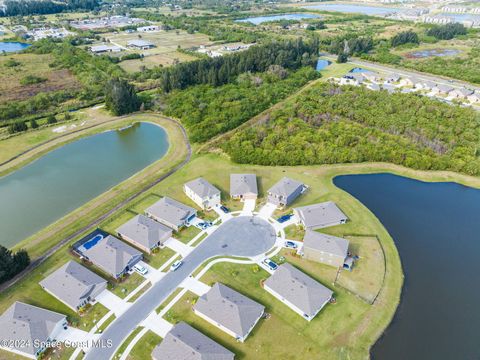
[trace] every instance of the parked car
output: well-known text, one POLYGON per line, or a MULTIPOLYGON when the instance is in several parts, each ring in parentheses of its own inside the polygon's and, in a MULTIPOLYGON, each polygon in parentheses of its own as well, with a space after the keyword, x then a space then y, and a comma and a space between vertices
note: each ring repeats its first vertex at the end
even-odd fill
POLYGON ((183 262, 184 261, 178 260, 176 261, 171 265, 170 270, 172 271, 176 271, 178 268, 182 266, 183 262))
POLYGON ((229 213, 230 211, 227 207, 222 205, 220 208, 224 213, 229 213))
POLYGON ((298 245, 292 241, 287 241, 286 240, 285 245, 286 248, 297 249, 298 245))
POLYGON ((135 264, 133 267, 134 270, 138 273, 142 275, 146 275, 148 272, 147 268, 146 268, 143 266, 139 264, 135 264))
POLYGON ((270 270, 275 271, 278 267, 278 265, 274 262, 271 260, 267 258, 263 260, 263 264, 265 264, 270 270))

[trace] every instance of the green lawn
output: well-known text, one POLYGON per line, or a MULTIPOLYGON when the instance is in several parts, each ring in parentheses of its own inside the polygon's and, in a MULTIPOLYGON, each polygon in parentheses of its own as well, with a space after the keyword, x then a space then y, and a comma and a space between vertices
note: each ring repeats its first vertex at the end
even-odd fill
POLYGON ((113 293, 123 299, 141 284, 146 280, 142 276, 135 272, 132 273, 132 274, 127 277, 124 281, 116 285, 113 290, 111 290, 113 293))
POLYGON ((163 247, 165 248, 159 250, 158 252, 143 256, 145 257, 145 261, 151 266, 157 269, 159 268, 170 259, 171 259, 171 257, 175 255, 175 251, 167 247, 163 247))
POLYGON ((156 310, 156 312, 157 314, 169 304, 182 290, 183 289, 177 288, 170 296, 169 295, 156 310))
POLYGON ((102 325, 98 327, 96 333, 102 333, 116 318, 115 314, 112 314, 102 325))
POLYGON ((110 218, 103 222, 100 226, 102 229, 110 233, 115 235, 117 234, 116 229, 137 215, 133 212, 129 210, 125 210, 116 214, 116 216, 110 218))
POLYGON ((140 289, 135 295, 128 300, 128 302, 134 302, 144 293, 150 288, 152 287, 152 286, 151 282, 149 282, 140 289))
POLYGON ((142 331, 143 327, 139 326, 140 327, 135 328, 120 346, 117 351, 113 357, 114 360, 119 359, 125 350, 128 345, 139 332, 142 331))
POLYGON ((93 328, 96 323, 106 315, 110 311, 106 307, 99 303, 96 303, 93 307, 89 309, 85 315, 80 317, 78 325, 78 328, 82 330, 88 331, 93 328))
POLYGON ((301 227, 294 224, 292 224, 284 228, 285 236, 288 239, 292 240, 303 241, 304 233, 305 235, 305 230, 301 227))
POLYGON ((161 199, 161 197, 155 194, 147 194, 149 195, 145 196, 138 201, 133 204, 130 208, 133 211, 139 214, 143 214, 148 207, 149 207, 161 199))
POLYGON ((202 231, 196 227, 192 225, 192 226, 182 228, 179 232, 174 233, 173 237, 185 244, 189 242, 190 241, 202 231))
POLYGON ((129 360, 143 360, 151 358, 151 354, 153 350, 162 340, 160 336, 150 330, 148 330, 132 349, 130 353, 127 358, 129 360))

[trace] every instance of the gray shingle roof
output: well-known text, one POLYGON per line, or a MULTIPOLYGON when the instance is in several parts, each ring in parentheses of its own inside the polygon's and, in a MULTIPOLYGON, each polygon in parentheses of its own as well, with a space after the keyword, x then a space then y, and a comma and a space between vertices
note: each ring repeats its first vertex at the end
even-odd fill
POLYGON ((58 322, 63 321, 66 317, 65 315, 27 304, 17 301, 0 316, 0 339, 4 340, 19 341, 23 342, 20 346, 12 348, 33 355, 40 349, 34 346, 34 342, 45 341, 49 338, 58 322))
POLYGON ((90 270, 74 261, 71 260, 51 274, 39 283, 39 284, 63 302, 75 309, 82 300, 82 299, 86 299, 94 292, 96 287, 103 286, 107 281, 90 270))
POLYGON ((465 97, 470 95, 474 93, 473 90, 467 89, 462 87, 460 88, 454 89, 453 91, 461 95, 461 96, 465 96, 465 97))
POLYGON ((304 184, 298 181, 285 177, 278 182, 269 189, 268 192, 286 197, 294 193, 297 188, 304 186, 304 184))
POLYGON ((232 289, 220 283, 216 283, 208 292, 200 297, 194 307, 195 310, 203 314, 226 328, 243 337, 246 336, 254 325, 263 314, 264 310, 264 306, 254 301, 232 289))
POLYGON ((453 87, 452 87, 448 85, 441 84, 436 87, 442 92, 447 93, 453 90, 453 87))
POLYGON ((339 223, 348 219, 346 215, 342 212, 334 202, 329 201, 327 202, 319 203, 296 208, 294 210, 298 213, 306 228, 322 227, 331 224, 339 223))
POLYGON ((256 176, 255 174, 230 174, 230 194, 233 196, 238 196, 248 194, 253 194, 258 195, 258 190, 256 176))
POLYGON ((343 257, 346 258, 347 256, 349 243, 348 240, 330 235, 325 234, 310 230, 306 230, 304 238, 304 248, 310 248, 321 251, 325 253, 343 257))
POLYGON ((165 337, 163 341, 154 349, 152 356, 154 360, 233 360, 235 355, 231 352, 194 328, 184 322, 178 322, 165 337))
POLYGON ((116 231, 118 233, 129 238, 150 249, 156 247, 159 242, 162 242, 169 238, 172 234, 172 230, 168 227, 158 222, 143 215, 138 215, 133 218, 121 226, 116 231))
POLYGON ((219 194, 220 194, 220 190, 215 187, 206 180, 200 177, 200 178, 195 179, 186 183, 185 186, 189 188, 195 193, 202 198, 209 197, 219 194))
POLYGON ((196 213, 196 210, 173 199, 168 197, 164 197, 147 209, 147 212, 151 214, 160 219, 162 219, 169 223, 176 224, 182 223, 188 219, 192 215, 196 213))
POLYGON ((126 244, 112 235, 108 235, 108 236, 99 241, 96 245, 83 251, 83 254, 89 258, 93 263, 113 275, 122 273, 129 263, 134 257, 141 257, 142 253, 131 246, 126 244))
POLYGON ((145 40, 139 39, 135 39, 127 42, 127 45, 130 46, 142 47, 147 46, 153 46, 155 45, 151 42, 145 40))
POLYGON ((278 267, 274 274, 265 281, 265 285, 294 305, 306 314, 311 317, 315 316, 318 311, 329 301, 333 294, 331 290, 321 284, 293 266, 288 263, 284 263, 278 267))

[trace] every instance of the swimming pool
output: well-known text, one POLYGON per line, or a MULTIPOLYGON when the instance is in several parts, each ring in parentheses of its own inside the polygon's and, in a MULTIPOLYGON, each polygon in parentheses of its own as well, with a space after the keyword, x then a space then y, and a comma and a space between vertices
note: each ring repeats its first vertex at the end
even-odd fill
POLYGON ((98 242, 102 240, 105 237, 101 234, 97 234, 92 238, 84 243, 83 245, 79 247, 79 250, 83 252, 83 251, 88 250, 95 246, 98 242))

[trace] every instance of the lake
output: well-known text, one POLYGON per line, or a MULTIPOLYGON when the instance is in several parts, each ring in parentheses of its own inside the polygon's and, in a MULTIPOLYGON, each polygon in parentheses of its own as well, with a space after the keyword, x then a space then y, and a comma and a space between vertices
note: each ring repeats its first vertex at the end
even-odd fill
POLYGON ((330 65, 331 65, 331 61, 324 59, 318 59, 316 66, 316 70, 319 71, 323 70, 324 69, 330 65))
POLYGON ((363 5, 343 4, 321 4, 317 5, 302 6, 303 8, 313 10, 332 11, 336 12, 351 13, 358 13, 368 15, 385 15, 387 14, 402 11, 398 8, 379 7, 363 5))
POLYGON ((0 42, 0 53, 5 52, 9 53, 11 52, 15 52, 22 51, 32 45, 24 43, 16 42, 0 42))
POLYGON ((452 18, 455 22, 462 22, 467 21, 476 22, 480 22, 480 15, 476 14, 460 14, 444 13, 439 14, 444 17, 452 18))
POLYGON ((439 360, 464 359, 478 359, 480 348, 478 333, 480 325, 480 312, 477 307, 480 302, 480 288, 478 284, 480 244, 480 191, 454 183, 427 183, 389 174, 339 176, 334 179, 335 185, 356 197, 376 215, 394 239, 402 260, 405 277, 401 303, 392 323, 383 336, 372 349, 372 358, 378 360, 433 359, 439 360))
POLYGON ((163 128, 150 123, 139 123, 122 131, 109 131, 83 138, 51 151, 37 160, 0 179, 0 245, 10 247, 43 228, 151 164, 165 155, 169 147, 167 134, 163 128))
POLYGON ((453 56, 457 55, 461 53, 461 51, 457 49, 429 49, 427 50, 423 50, 413 51, 406 54, 404 55, 408 58, 419 58, 438 57, 453 56))
POLYGON ((297 20, 308 19, 321 18, 320 15, 311 14, 299 13, 297 14, 287 14, 267 16, 253 17, 243 19, 235 20, 237 22, 249 22, 255 25, 258 25, 267 22, 277 21, 284 20, 297 20))

